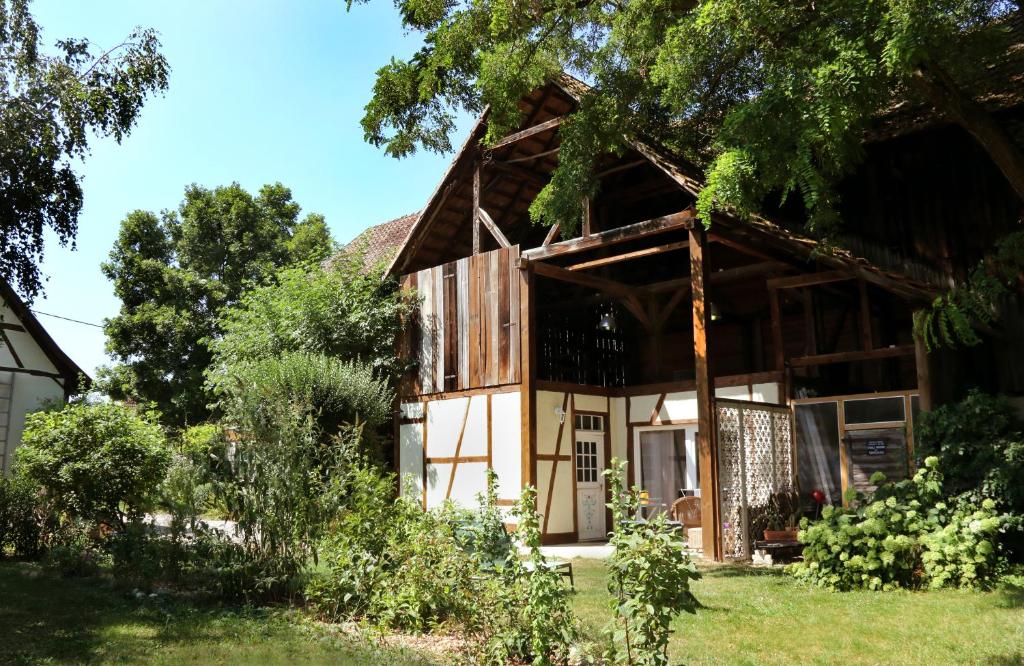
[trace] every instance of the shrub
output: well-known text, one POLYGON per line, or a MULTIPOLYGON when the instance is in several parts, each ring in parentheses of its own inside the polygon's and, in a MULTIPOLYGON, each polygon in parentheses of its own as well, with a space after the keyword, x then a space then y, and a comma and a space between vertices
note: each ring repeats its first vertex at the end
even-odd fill
POLYGON ((56 510, 82 519, 122 525, 143 515, 153 504, 157 486, 163 477, 170 455, 155 413, 112 403, 78 403, 68 405, 58 411, 39 412, 27 415, 21 446, 16 451, 17 470, 28 480, 40 486, 56 510))
POLYGON ((870 481, 879 486, 875 492, 867 495, 855 491, 848 494, 850 508, 825 507, 820 521, 809 523, 805 518, 798 539, 804 544, 803 561, 790 566, 788 570, 799 579, 833 590, 869 589, 874 590, 944 586, 987 587, 993 582, 1001 561, 995 535, 1002 527, 1004 518, 994 513, 995 503, 988 499, 979 505, 968 497, 954 498, 952 511, 942 497, 942 478, 936 457, 929 457, 913 478, 895 483, 884 483, 884 477, 877 473, 870 481))
POLYGON ((386 379, 397 377, 401 367, 395 352, 395 342, 401 319, 411 308, 410 299, 398 291, 395 279, 382 279, 380 271, 364 271, 362 256, 356 254, 334 260, 329 271, 318 266, 286 269, 277 273, 274 283, 248 290, 237 305, 224 309, 219 320, 224 334, 213 342, 214 368, 235 367, 294 352, 324 355, 368 366, 376 377, 386 379))
POLYGON ((921 456, 936 456, 944 473, 944 488, 948 495, 970 494, 977 503, 986 497, 996 500, 998 507, 1012 514, 1011 524, 1014 529, 1006 531, 1001 538, 1016 560, 1024 560, 1024 444, 1024 425, 1014 407, 1005 396, 992 396, 974 389, 959 403, 942 406, 916 417, 915 446, 921 456))
POLYGON ((39 504, 38 488, 21 476, 7 478, 0 476, 0 556, 7 552, 17 557, 34 558, 41 554, 42 524, 43 518, 39 504))
POLYGON ((611 480, 614 531, 610 540, 614 550, 609 562, 610 572, 609 589, 614 620, 606 631, 610 638, 607 658, 614 663, 645 665, 663 665, 668 663, 667 649, 672 619, 682 612, 696 613, 697 603, 689 588, 691 582, 701 577, 686 552, 680 535, 668 524, 664 515, 660 514, 647 521, 633 523, 632 518, 639 514, 640 500, 637 491, 623 491, 624 462, 613 460, 611 469, 604 473, 611 480))

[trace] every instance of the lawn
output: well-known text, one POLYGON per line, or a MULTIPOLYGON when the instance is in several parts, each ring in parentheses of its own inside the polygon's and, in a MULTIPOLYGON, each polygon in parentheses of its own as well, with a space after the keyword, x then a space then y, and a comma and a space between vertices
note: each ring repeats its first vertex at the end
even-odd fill
MULTIPOLYGON (((1024 664, 1024 588, 1010 586, 988 594, 952 591, 921 593, 830 593, 799 586, 779 571, 724 566, 707 568, 693 591, 704 606, 695 616, 684 616, 675 622, 671 650, 672 664, 1024 664)), ((432 663, 420 654, 381 648, 330 632, 293 611, 215 607, 162 598, 141 600, 96 580, 61 579, 35 565, 0 562, 0 664, 57 663, 237 664, 385 664, 396 666, 432 663)), ((598 561, 577 560, 574 564, 578 592, 572 600, 590 638, 597 638, 608 619, 605 566, 598 561)))
POLYGON ((140 600, 95 580, 60 579, 34 565, 0 562, 0 664, 138 663, 159 664, 325 664, 409 666, 431 662, 408 652, 379 648, 351 638, 332 634, 300 618, 296 613, 282 610, 252 610, 197 605, 157 598, 140 600))
MULTIPOLYGON (((990 593, 951 591, 919 593, 833 593, 807 588, 794 582, 779 569, 719 566, 706 568, 693 590, 703 607, 694 615, 685 615, 674 622, 670 653, 672 663, 704 664, 1024 664, 1024 587, 1008 586, 990 593)), ((578 592, 573 603, 592 636, 605 626, 609 614, 605 567, 601 562, 576 560, 574 564, 578 592)))

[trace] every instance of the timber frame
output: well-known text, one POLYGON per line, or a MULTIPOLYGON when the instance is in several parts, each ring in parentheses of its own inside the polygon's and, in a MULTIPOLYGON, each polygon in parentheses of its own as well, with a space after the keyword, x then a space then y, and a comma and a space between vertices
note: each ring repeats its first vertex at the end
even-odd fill
MULTIPOLYGON (((630 485, 639 481, 633 456, 633 425, 673 425, 663 414, 667 396, 694 392, 698 449, 705 557, 724 558, 719 494, 716 390, 746 386, 755 405, 755 386, 773 386, 773 401, 787 406, 806 387, 826 386, 912 389, 928 395, 926 353, 911 333, 911 313, 934 299, 938 287, 882 268, 849 252, 826 247, 762 216, 743 220, 726 213, 715 214, 706 227, 693 206, 702 184, 692 168, 646 140, 630 137, 626 154, 601 161, 594 172, 603 185, 599 196, 582 202, 582 219, 540 230, 530 225, 526 211, 557 163, 560 127, 585 86, 564 76, 523 99, 524 127, 486 147, 482 145, 488 114, 485 109, 387 270, 421 298, 420 314, 400 347, 419 367, 399 388, 402 406, 423 404, 422 421, 401 416, 399 438, 422 437, 423 503, 428 506, 428 468, 442 471, 445 498, 453 498, 457 470, 473 464, 497 464, 496 432, 510 426, 497 420, 495 399, 514 401, 520 447, 515 475, 520 485, 540 486, 545 541, 575 541, 579 536, 575 477, 571 480, 572 529, 549 529, 560 465, 575 466, 574 425, 563 420, 544 431, 552 405, 559 414, 603 414, 607 424, 625 414, 619 446, 629 459, 630 485), (442 455, 430 451, 428 421, 443 402, 459 427, 442 455), (473 406, 485 399, 486 453, 464 453, 473 406), (637 422, 629 416, 643 396, 656 396, 650 418, 637 422), (623 322, 594 334, 598 314, 602 322, 623 322)), ((604 446, 606 465, 614 447, 608 431, 604 446)))

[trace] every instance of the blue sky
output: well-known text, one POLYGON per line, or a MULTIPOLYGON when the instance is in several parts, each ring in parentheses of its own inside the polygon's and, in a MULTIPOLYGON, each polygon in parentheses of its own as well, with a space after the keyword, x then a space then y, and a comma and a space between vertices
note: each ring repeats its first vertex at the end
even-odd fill
MULTIPOLYGON (((102 48, 118 44, 135 25, 158 29, 172 71, 167 95, 149 100, 133 133, 120 145, 111 140, 94 140, 90 157, 80 166, 85 197, 76 251, 49 243, 42 271, 48 276, 45 295, 32 306, 39 311, 96 323, 117 313, 119 303, 99 268, 111 248, 121 220, 130 210, 177 208, 187 183, 213 186, 237 181, 252 192, 264 183, 280 181, 289 187, 305 212, 324 213, 336 239, 346 242, 367 226, 420 209, 435 186, 451 157, 422 153, 397 161, 364 142, 359 121, 370 94, 375 71, 393 55, 410 55, 419 44, 417 36, 404 34, 392 3, 381 0, 346 12, 344 0, 247 0, 178 0, 171 2, 92 0, 36 0, 32 7, 47 44, 64 37, 87 37, 102 48)), ((61 346, 87 373, 108 362, 102 330, 42 316, 38 317, 61 346)), ((453 143, 460 145, 468 125, 465 120, 453 143)))

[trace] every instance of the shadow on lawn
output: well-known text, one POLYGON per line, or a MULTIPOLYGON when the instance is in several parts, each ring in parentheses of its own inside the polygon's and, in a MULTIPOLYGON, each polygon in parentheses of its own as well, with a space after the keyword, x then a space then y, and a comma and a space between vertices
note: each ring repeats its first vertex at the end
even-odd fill
POLYGON ((785 574, 784 570, 780 567, 756 567, 748 565, 726 564, 720 565, 711 565, 700 569, 702 576, 709 578, 782 578, 785 574))
MULTIPOLYGON (((1006 580, 998 590, 1000 596, 999 607, 1010 609, 1024 608, 1024 583, 1020 584, 1006 580)), ((1024 663, 1024 658, 1023 660, 1013 663, 1024 663)))
POLYGON ((0 643, 3 663, 78 663, 98 661, 139 661, 158 645, 183 644, 219 640, 235 634, 235 622, 244 618, 252 619, 267 614, 259 611, 201 607, 163 599, 137 600, 94 579, 63 579, 34 565, 15 563, 0 563, 0 643))

